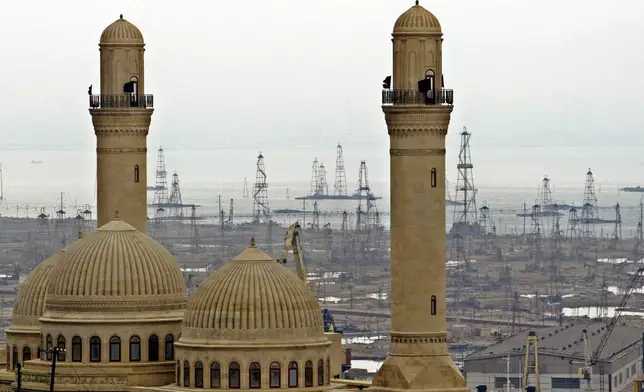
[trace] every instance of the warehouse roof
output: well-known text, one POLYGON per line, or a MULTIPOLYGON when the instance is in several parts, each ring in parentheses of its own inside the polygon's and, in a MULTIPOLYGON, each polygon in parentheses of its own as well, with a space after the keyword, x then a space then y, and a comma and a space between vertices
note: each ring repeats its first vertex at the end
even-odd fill
MULTIPOLYGON (((546 354, 583 359, 584 355, 583 348, 582 330, 587 329, 591 350, 594 351, 607 330, 607 323, 590 321, 586 323, 564 325, 559 327, 551 327, 535 330, 538 339, 539 355, 546 354)), ((611 361, 617 355, 633 346, 639 345, 643 338, 642 329, 618 324, 614 329, 599 358, 603 361, 611 361)), ((511 355, 523 355, 527 338, 529 331, 524 331, 510 337, 503 341, 471 354, 465 360, 474 360, 511 355)))

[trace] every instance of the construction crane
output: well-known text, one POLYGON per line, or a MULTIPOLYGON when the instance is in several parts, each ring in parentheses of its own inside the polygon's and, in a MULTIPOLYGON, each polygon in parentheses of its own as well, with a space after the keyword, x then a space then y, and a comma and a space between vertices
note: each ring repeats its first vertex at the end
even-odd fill
MULTIPOLYGON (((633 291, 637 285, 644 271, 644 267, 640 267, 633 275, 631 279, 623 290, 624 294, 612 318, 606 328, 606 330, 595 350, 591 352, 591 347, 586 328, 582 332, 582 339, 584 343, 584 358, 583 367, 579 369, 579 375, 587 381, 585 392, 592 392, 591 382, 592 376, 592 367, 596 364, 612 333, 622 312, 626 305, 633 291)), ((571 361, 569 363, 580 363, 571 361)))
POLYGON ((299 277, 307 284, 307 272, 304 260, 302 246, 300 238, 302 230, 298 221, 289 227, 286 233, 285 240, 285 255, 284 260, 285 262, 289 251, 292 251, 295 260, 298 278, 299 277))

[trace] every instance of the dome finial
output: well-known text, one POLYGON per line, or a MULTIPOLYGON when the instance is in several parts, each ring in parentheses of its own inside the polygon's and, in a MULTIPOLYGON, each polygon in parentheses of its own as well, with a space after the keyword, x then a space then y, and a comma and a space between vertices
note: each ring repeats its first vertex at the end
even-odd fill
POLYGON ((256 247, 256 243, 254 237, 252 237, 250 242, 250 246, 251 248, 255 248, 256 247))
POLYGON ((416 0, 415 3, 416 6, 420 5, 419 4, 419 0, 416 0))
POLYGON ((114 212, 114 219, 116 220, 120 219, 119 216, 119 212, 120 211, 116 210, 114 212))
MULTIPOLYGON (((123 18, 123 14, 120 14, 120 18, 122 21, 123 18)), ((418 1, 417 0, 417 2, 418 2, 418 1)))

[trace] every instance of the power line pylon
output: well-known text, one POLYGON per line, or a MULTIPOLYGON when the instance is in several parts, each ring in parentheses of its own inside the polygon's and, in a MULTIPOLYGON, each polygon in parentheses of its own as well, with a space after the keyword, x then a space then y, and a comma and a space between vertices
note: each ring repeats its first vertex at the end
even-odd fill
POLYGON ((584 195, 581 217, 581 235, 584 241, 588 245, 595 245, 596 241, 596 235, 595 224, 600 222, 598 210, 597 199, 594 187, 594 177, 592 171, 589 169, 586 175, 586 179, 584 195))
POLYGON ((347 187, 346 172, 344 164, 343 153, 343 149, 340 143, 338 143, 337 147, 336 162, 335 173, 334 196, 347 196, 347 187))
POLYGON ((164 149, 160 146, 158 150, 158 156, 156 170, 156 177, 155 190, 153 198, 153 204, 157 206, 168 202, 168 193, 167 174, 164 155, 164 149))
POLYGON ((318 182, 319 168, 319 163, 317 157, 313 160, 312 167, 312 171, 310 189, 309 195, 311 196, 315 196, 317 194, 319 181, 318 182))
POLYGON ((328 186, 326 178, 326 170, 324 164, 320 164, 318 171, 316 189, 316 193, 317 195, 328 196, 328 186))
POLYGON ((473 165, 471 159, 470 146, 469 142, 471 135, 464 126, 461 135, 461 140, 459 156, 459 163, 457 164, 458 176, 455 196, 457 205, 454 209, 454 215, 452 231, 456 231, 462 234, 473 234, 479 231, 478 224, 476 202, 476 189, 474 185, 473 165))
POLYGON ((253 200, 253 216, 257 224, 264 219, 268 219, 270 212, 267 191, 268 188, 266 171, 264 161, 264 157, 261 152, 260 152, 257 158, 256 180, 254 185, 253 200))

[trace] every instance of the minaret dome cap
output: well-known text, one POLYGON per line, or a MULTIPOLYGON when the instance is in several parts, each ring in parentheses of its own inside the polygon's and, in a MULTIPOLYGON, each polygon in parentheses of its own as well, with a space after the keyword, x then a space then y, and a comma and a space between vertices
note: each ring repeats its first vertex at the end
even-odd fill
POLYGON ((394 34, 442 34, 441 26, 437 18, 429 11, 420 5, 416 0, 416 4, 406 11, 396 20, 393 31, 394 34))
POLYGON ((100 45, 117 45, 130 46, 128 45, 137 46, 144 45, 144 40, 141 31, 134 25, 125 19, 124 19, 122 13, 119 18, 105 29, 101 35, 100 41, 100 45))

